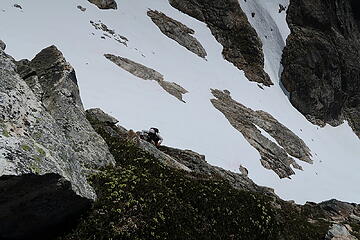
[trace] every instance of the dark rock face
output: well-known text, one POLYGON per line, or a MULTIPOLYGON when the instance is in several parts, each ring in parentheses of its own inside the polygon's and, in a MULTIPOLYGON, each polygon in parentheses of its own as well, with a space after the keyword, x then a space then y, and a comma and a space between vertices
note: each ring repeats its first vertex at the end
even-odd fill
POLYGON ((90 2, 94 4, 100 9, 117 9, 117 4, 115 0, 87 0, 90 2))
POLYGON ((210 0, 169 0, 170 4, 175 8, 207 24, 213 34, 219 43, 223 45, 223 54, 224 58, 235 65, 239 69, 244 71, 247 78, 251 81, 262 83, 267 86, 269 86, 273 84, 264 69, 264 58, 262 50, 262 44, 256 32, 249 23, 245 14, 241 9, 238 0, 210 0))
POLYGON ((0 235, 0 239, 5 240, 36 239, 48 239, 68 228, 71 223, 86 209, 90 207, 91 202, 89 199, 83 198, 75 194, 71 188, 71 183, 67 181, 59 175, 55 174, 46 174, 42 176, 30 174, 19 176, 4 176, 0 177, 0 235))
POLYGON ((284 69, 281 80, 285 88, 290 94, 291 103, 313 123, 322 126, 328 123, 334 126, 341 124, 344 120, 348 120, 350 125, 358 136, 360 136, 360 69, 359 65, 360 59, 360 24, 359 20, 360 4, 354 0, 347 0, 343 1, 337 0, 326 1, 318 0, 314 1, 306 0, 293 0, 289 6, 287 19, 291 32, 287 40, 287 45, 284 50, 282 62, 284 69))
POLYGON ((163 34, 179 43, 179 44, 200 57, 204 58, 208 55, 205 50, 201 44, 196 38, 191 35, 196 32, 192 29, 191 29, 185 25, 169 17, 162 13, 157 11, 150 10, 146 13, 159 28, 163 34))

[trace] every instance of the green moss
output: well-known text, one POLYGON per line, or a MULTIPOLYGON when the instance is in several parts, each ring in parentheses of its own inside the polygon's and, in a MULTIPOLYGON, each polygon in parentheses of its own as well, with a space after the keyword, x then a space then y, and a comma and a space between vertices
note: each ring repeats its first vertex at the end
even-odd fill
POLYGON ((6 137, 10 137, 10 133, 5 129, 2 131, 2 135, 6 137))
POLYGON ((36 147, 37 152, 42 156, 45 156, 46 154, 46 153, 42 148, 38 147, 36 147))
POLYGON ((23 149, 25 151, 31 151, 31 147, 27 145, 21 145, 21 149, 23 149))
POLYGON ((30 169, 33 173, 38 174, 42 173, 41 172, 41 169, 39 167, 37 163, 33 163, 30 165, 30 169))

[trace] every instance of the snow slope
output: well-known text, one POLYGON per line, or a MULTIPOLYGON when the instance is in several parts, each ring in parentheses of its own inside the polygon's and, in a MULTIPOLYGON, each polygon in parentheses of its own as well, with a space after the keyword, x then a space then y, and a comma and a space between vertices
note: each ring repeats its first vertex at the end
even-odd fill
POLYGON ((133 129, 146 129, 152 126, 159 128, 165 140, 164 144, 180 148, 191 149, 205 155, 209 163, 237 172, 240 164, 248 168, 250 176, 257 184, 275 188, 276 194, 285 199, 292 199, 299 203, 306 201, 320 201, 332 198, 349 201, 360 202, 360 193, 355 191, 352 184, 360 181, 358 170, 360 166, 360 141, 346 123, 336 128, 328 126, 320 128, 309 123, 290 103, 279 84, 280 62, 282 50, 289 32, 285 19, 285 12, 278 14, 278 4, 287 5, 287 0, 267 0, 239 1, 242 7, 264 44, 265 68, 275 85, 264 90, 260 89, 256 83, 249 82, 242 72, 223 59, 221 53, 222 47, 215 39, 206 25, 172 8, 166 0, 123 0, 118 2, 119 9, 102 11, 85 0, 62 1, 58 0, 17 0, 24 10, 13 7, 14 0, 1 0, 0 5, 0 37, 7 45, 7 52, 17 59, 31 58, 42 49, 53 44, 60 49, 76 71, 83 101, 86 108, 99 107, 119 119, 122 126, 133 129), (248 143, 240 133, 233 129, 223 115, 212 106, 210 88, 228 89, 235 100, 255 110, 265 110, 303 139, 310 148, 314 156, 314 165, 298 162, 305 171, 297 171, 291 180, 285 179, 280 180, 276 174, 263 168, 260 163, 260 155, 248 143), (162 34, 146 14, 148 8, 160 11, 194 29, 196 38, 201 42, 208 54, 207 61, 190 52, 162 34), (156 82, 139 79, 118 67, 103 56, 106 52, 128 58, 158 71, 164 75, 166 81, 175 82, 189 91, 184 97, 185 104, 165 92, 156 82), (127 47, 109 38, 101 39, 102 32, 94 29, 89 20, 96 21, 100 20, 110 28, 129 39, 127 47), (79 4, 88 9, 83 13, 75 7, 79 4), (250 17, 252 12, 256 13, 254 18, 250 17))

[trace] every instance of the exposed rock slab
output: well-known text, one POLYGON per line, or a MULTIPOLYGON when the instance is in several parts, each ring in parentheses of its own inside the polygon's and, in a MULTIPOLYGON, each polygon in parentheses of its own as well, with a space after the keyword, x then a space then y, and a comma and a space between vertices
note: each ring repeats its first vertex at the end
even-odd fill
POLYGON ((116 119, 114 122, 114 118, 105 113, 100 109, 90 109, 86 111, 86 115, 88 119, 91 123, 97 132, 101 131, 105 131, 112 136, 113 136, 124 141, 130 141, 136 145, 140 149, 150 154, 156 158, 161 162, 170 167, 178 169, 188 171, 192 171, 188 167, 166 154, 159 150, 152 144, 139 138, 136 133, 131 130, 129 131, 122 127, 115 125, 117 121, 116 119), (111 121, 107 120, 110 116, 111 121))
POLYGON ((0 238, 7 236, 16 239, 30 238, 32 234, 38 234, 45 229, 55 227, 58 222, 65 223, 69 217, 87 207, 90 202, 96 198, 94 191, 87 181, 87 174, 97 168, 115 163, 104 141, 93 129, 85 117, 85 113, 80 99, 74 70, 65 60, 61 53, 53 46, 42 51, 31 61, 22 60, 19 64, 19 75, 13 59, 0 50, 0 193, 0 209, 8 209, 0 212, 0 238), (15 182, 17 187, 15 192, 12 187, 15 182), (29 200, 38 201, 29 204, 29 200))
POLYGON ((163 13, 158 11, 150 10, 146 13, 158 27, 163 34, 179 43, 179 44, 200 57, 204 58, 208 55, 205 50, 201 44, 196 38, 191 35, 195 33, 194 30, 179 22, 167 16, 163 13))
POLYGON ((217 1, 199 0, 169 0, 169 3, 175 8, 207 24, 213 34, 219 43, 223 45, 223 55, 225 59, 232 63, 239 69, 244 71, 247 78, 251 81, 257 82, 269 86, 273 84, 268 75, 264 70, 264 57, 262 49, 262 44, 256 32, 251 25, 241 8, 238 0, 221 0, 217 1))
POLYGON ((111 61, 126 71, 139 78, 146 80, 153 80, 157 82, 167 92, 175 97, 180 101, 185 102, 183 99, 183 94, 187 93, 188 91, 179 85, 173 82, 168 82, 164 80, 164 76, 160 73, 153 69, 147 67, 141 64, 135 62, 129 59, 114 55, 110 54, 105 54, 104 56, 111 61))
POLYGON ((250 178, 243 174, 239 174, 211 165, 205 160, 205 156, 190 150, 182 150, 164 146, 162 146, 158 149, 167 154, 186 166, 194 172, 205 175, 219 177, 229 182, 231 186, 237 189, 245 190, 255 192, 260 192, 265 194, 269 196, 275 196, 273 190, 269 188, 256 185, 250 178))
POLYGON ((281 80, 285 88, 290 94, 290 101, 308 120, 323 127, 326 123, 336 126, 347 120, 354 131, 360 138, 360 69, 359 65, 360 59, 360 6, 357 1, 351 0, 342 1, 338 0, 328 1, 292 0, 287 11, 287 19, 291 32, 287 40, 287 45, 284 50, 282 62, 284 69, 281 80))
POLYGON ((89 2, 94 4, 100 9, 117 9, 117 4, 115 0, 88 0, 89 2))
POLYGON ((310 150, 303 141, 286 127, 280 123, 268 113, 261 111, 254 111, 235 101, 231 97, 229 91, 211 90, 216 99, 211 99, 212 104, 221 112, 223 113, 233 127, 238 130, 253 147, 257 149, 261 156, 261 162, 264 167, 272 170, 281 178, 289 177, 294 174, 295 174, 291 166, 298 169, 302 169, 291 156, 295 157, 305 162, 312 163, 310 150), (277 142, 276 143, 264 136, 258 128, 258 127, 270 134, 277 142))
POLYGON ((357 238, 351 235, 348 230, 344 225, 338 224, 334 224, 331 228, 327 234, 325 238, 327 240, 357 240, 357 238))

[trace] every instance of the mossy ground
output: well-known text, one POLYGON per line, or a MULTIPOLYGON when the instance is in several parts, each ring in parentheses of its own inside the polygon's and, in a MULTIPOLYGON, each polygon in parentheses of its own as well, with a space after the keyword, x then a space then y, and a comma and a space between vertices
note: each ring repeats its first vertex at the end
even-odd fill
POLYGON ((198 239, 303 239, 321 239, 316 229, 306 222, 301 214, 291 209, 287 215, 271 206, 271 199, 259 194, 234 189, 226 181, 206 176, 202 176, 168 168, 150 155, 140 150, 130 143, 122 141, 106 134, 106 131, 98 131, 108 144, 111 152, 117 161, 117 166, 105 169, 100 173, 91 177, 91 181, 97 193, 98 198, 90 212, 82 218, 78 226, 70 233, 62 237, 63 240, 102 239, 198 239), (281 238, 284 234, 289 235, 291 238, 281 238), (300 233, 307 230, 306 234, 300 233))

